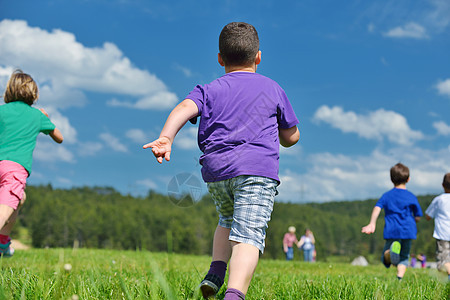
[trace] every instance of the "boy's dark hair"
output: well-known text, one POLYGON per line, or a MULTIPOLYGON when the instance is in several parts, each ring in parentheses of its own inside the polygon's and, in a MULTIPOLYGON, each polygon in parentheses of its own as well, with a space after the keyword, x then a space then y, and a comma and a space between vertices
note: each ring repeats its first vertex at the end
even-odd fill
POLYGON ((401 163, 398 163, 390 169, 391 182, 392 181, 395 187, 401 184, 407 183, 408 180, 410 175, 409 172, 409 168, 401 163))
POLYGON ((450 173, 446 173, 448 174, 444 174, 446 175, 444 176, 442 186, 443 184, 444 189, 449 190, 450 190, 450 173))
POLYGON ((224 64, 228 66, 246 66, 252 64, 255 60, 255 58, 259 50, 259 38, 256 30, 252 25, 242 22, 233 22, 226 25, 222 30, 219 37, 219 50, 224 64))

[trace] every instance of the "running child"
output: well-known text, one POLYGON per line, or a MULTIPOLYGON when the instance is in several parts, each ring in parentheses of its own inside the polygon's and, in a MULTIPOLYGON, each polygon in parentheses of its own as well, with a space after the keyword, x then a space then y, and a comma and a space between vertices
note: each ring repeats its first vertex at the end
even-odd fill
POLYGON ((377 219, 382 209, 385 209, 385 221, 384 234, 385 244, 381 259, 384 265, 389 268, 391 264, 397 267, 397 277, 400 281, 403 277, 409 264, 409 257, 412 240, 416 238, 417 232, 417 228, 416 224, 422 215, 422 210, 415 195, 410 192, 406 189, 406 183, 410 180, 409 169, 404 165, 399 163, 391 168, 390 172, 391 180, 394 184, 394 188, 383 194, 374 207, 369 224, 362 228, 362 233, 371 234, 375 232, 377 219))
POLYGON ((285 147, 290 147, 299 141, 298 121, 284 90, 274 81, 262 75, 257 74, 256 70, 261 61, 261 55, 257 31, 252 25, 241 22, 234 22, 225 26, 219 36, 219 48, 218 61, 220 65, 225 67, 225 75, 205 85, 197 85, 194 89, 170 114, 158 139, 143 146, 151 149, 159 163, 170 158, 172 143, 178 131, 189 120, 194 123, 199 115, 198 144, 203 154, 200 158, 203 179, 207 184, 219 214, 219 221, 214 234, 212 261, 209 272, 201 283, 200 288, 204 298, 214 297, 224 282, 228 260, 229 262, 229 279, 224 299, 244 299, 259 259, 259 253, 264 251, 267 224, 270 219, 279 180, 278 174, 279 164, 279 144, 285 147))
POLYGON ((31 173, 32 156, 36 143, 36 138, 40 132, 51 136, 54 141, 60 143, 64 140, 61 133, 50 120, 45 110, 31 107, 38 100, 38 87, 30 75, 24 73, 20 70, 16 70, 11 76, 7 84, 4 96, 5 104, 0 106, 0 256, 9 257, 13 255, 14 249, 10 247, 11 241, 10 234, 16 220, 19 209, 25 200, 25 191, 26 181, 31 173))

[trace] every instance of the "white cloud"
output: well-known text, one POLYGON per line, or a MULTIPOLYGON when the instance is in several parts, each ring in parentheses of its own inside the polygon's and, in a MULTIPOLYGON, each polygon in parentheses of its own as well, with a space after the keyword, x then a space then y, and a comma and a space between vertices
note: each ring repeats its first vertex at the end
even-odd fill
MULTIPOLYGON (((10 67, 5 67, 4 69, 1 65, 0 68, 0 87, 2 88, 0 92, 1 93, 3 93, 5 89, 7 82, 9 79, 14 70, 14 68, 10 67)), ((0 95, 3 96, 3 94, 0 95)))
POLYGON ((37 144, 35 150, 33 154, 33 158, 40 161, 49 162, 56 162, 60 161, 64 162, 73 163, 75 162, 74 155, 63 145, 57 144, 51 141, 48 141, 49 137, 44 137, 48 140, 46 140, 42 137, 38 137, 37 144))
POLYGON ((81 143, 77 143, 78 147, 78 154, 81 156, 94 156, 100 151, 104 148, 102 144, 98 142, 79 142, 81 143))
POLYGON ((107 102, 107 105, 114 107, 124 107, 144 110, 151 109, 163 110, 173 108, 175 104, 178 100, 176 96, 172 93, 162 91, 150 96, 141 98, 135 102, 125 101, 121 101, 114 98, 107 102))
POLYGON ((438 121, 433 123, 433 127, 437 130, 438 134, 443 135, 445 136, 450 135, 450 126, 446 124, 446 123, 442 121, 438 121))
POLYGON ((396 27, 392 29, 391 29, 383 34, 385 36, 393 38, 406 38, 423 39, 428 38, 428 36, 424 27, 416 23, 412 22, 411 22, 402 26, 396 27))
POLYGON ((139 109, 164 109, 173 106, 176 102, 176 96, 168 90, 164 83, 153 74, 135 67, 116 45, 106 42, 100 47, 89 48, 78 42, 72 33, 57 29, 50 32, 37 27, 30 27, 24 20, 7 20, 0 21, 0 66, 6 69, 19 66, 26 72, 32 75, 39 84, 41 92, 41 102, 58 108, 78 105, 82 105, 86 101, 84 91, 90 91, 106 93, 115 93, 137 98, 136 104, 127 107, 139 109))
POLYGON ((133 141, 137 143, 142 143, 142 144, 146 143, 149 138, 148 136, 143 130, 139 129, 131 129, 126 132, 126 136, 133 141))
POLYGON ((197 134, 198 128, 196 127, 192 127, 188 126, 190 127, 186 127, 182 128, 175 139, 174 144, 177 147, 182 148, 180 149, 191 150, 198 149, 197 138, 197 134))
POLYGON ((128 150, 126 146, 120 142, 120 140, 116 137, 109 133, 103 133, 99 136, 101 140, 105 142, 107 148, 109 148, 117 152, 128 152, 128 150))
POLYGON ((158 189, 159 186, 152 180, 150 179, 145 179, 141 180, 138 180, 136 183, 141 186, 145 187, 146 189, 150 189, 154 190, 158 189))
POLYGON ((192 77, 193 74, 191 70, 178 64, 174 64, 174 68, 177 70, 181 71, 184 75, 184 76, 190 78, 188 77, 192 77))
POLYGON ((339 106, 329 107, 323 104, 315 113, 313 117, 314 121, 327 123, 336 128, 346 133, 355 133, 359 136, 367 139, 380 140, 387 138, 390 142, 401 145, 411 145, 414 141, 423 139, 424 135, 419 131, 415 131, 410 128, 405 117, 393 111, 387 111, 383 109, 379 109, 366 115, 359 115, 352 111, 346 112, 339 106))
POLYGON ((280 175, 281 183, 279 187, 279 201, 302 202, 318 202, 342 200, 361 200, 379 197, 393 186, 390 180, 389 169, 398 162, 402 162, 410 168, 411 179, 406 187, 417 195, 440 193, 442 178, 450 169, 450 162, 448 161, 449 149, 443 149, 435 151, 408 147, 400 147, 384 151, 376 150, 366 156, 351 156, 339 154, 323 153, 311 155, 304 160, 307 165, 307 169, 303 174, 289 170, 282 170, 280 175))
POLYGON ((439 94, 441 95, 445 95, 450 97, 450 79, 446 79, 446 80, 438 82, 436 85, 436 89, 437 89, 439 94))
POLYGON ((435 27, 438 32, 442 31, 446 29, 450 23, 450 2, 447 0, 430 0, 430 3, 433 7, 433 9, 427 13, 425 17, 425 21, 429 23, 431 26, 435 27))

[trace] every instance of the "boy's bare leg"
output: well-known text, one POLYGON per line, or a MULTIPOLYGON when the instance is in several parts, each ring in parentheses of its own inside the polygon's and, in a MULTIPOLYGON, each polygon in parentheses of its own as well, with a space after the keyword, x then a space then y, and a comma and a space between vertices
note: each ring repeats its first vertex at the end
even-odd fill
POLYGON ((259 249, 252 245, 243 243, 231 242, 232 252, 229 267, 229 273, 228 288, 237 289, 246 295, 251 280, 259 260, 259 249))
POLYGON ((229 239, 230 229, 222 227, 218 225, 215 232, 214 237, 213 246, 212 261, 223 261, 227 264, 229 260, 231 255, 231 247, 229 239))
POLYGON ((450 276, 450 263, 445 263, 444 266, 446 270, 448 275, 450 276))
POLYGON ((0 227, 2 231, 5 226, 7 222, 10 218, 14 212, 14 209, 8 205, 0 204, 0 227))
POLYGON ((0 231, 0 234, 3 235, 10 235, 13 228, 16 222, 16 220, 18 215, 19 209, 18 209, 14 211, 13 212, 9 218, 6 223, 0 231))
POLYGON ((18 208, 15 210, 9 206, 0 204, 0 234, 3 235, 7 235, 9 236, 16 222, 19 211, 23 204, 26 200, 26 196, 25 191, 22 198, 22 199, 19 204, 18 208), (4 220, 6 221, 2 222, 4 217, 2 216, 7 217, 8 213, 10 215, 4 220), (5 211, 5 214, 3 215, 3 211, 5 211))
POLYGON ((405 273, 407 268, 406 266, 402 264, 398 264, 397 267, 397 277, 402 278, 403 278, 403 277, 405 273))

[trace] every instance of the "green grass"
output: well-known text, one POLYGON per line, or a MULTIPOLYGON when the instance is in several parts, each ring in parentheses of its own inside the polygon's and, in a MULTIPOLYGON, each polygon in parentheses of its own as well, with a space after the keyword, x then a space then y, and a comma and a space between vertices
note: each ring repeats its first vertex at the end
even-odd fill
MULTIPOLYGON (((160 253, 108 250, 72 249, 34 249, 26 251, 17 251, 13 258, 0 259, 0 299, 201 299, 196 288, 210 265, 210 258, 206 256, 196 256, 160 253), (64 264, 69 264, 73 267, 69 270, 64 269, 64 264)), ((397 281, 394 268, 386 269, 380 264, 367 267, 356 267, 349 264, 319 262, 314 264, 269 260, 261 260, 259 264, 247 295, 246 299, 449 299, 450 286, 447 282, 447 276, 434 270, 426 269, 409 269, 401 283, 397 281)), ((224 287, 218 294, 218 300, 224 297, 224 287)))

